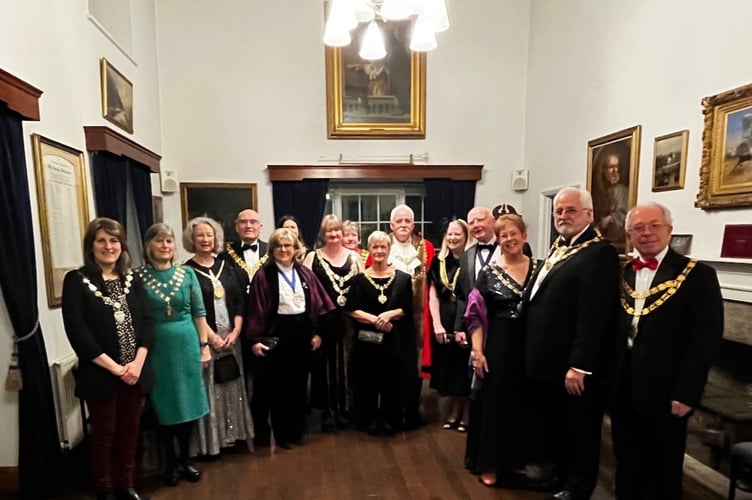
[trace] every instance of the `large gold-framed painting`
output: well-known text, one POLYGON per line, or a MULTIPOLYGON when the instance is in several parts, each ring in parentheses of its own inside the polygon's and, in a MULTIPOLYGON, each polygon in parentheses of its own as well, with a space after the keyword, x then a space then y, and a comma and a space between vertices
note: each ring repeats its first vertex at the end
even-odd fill
POLYGON ((257 210, 257 185, 253 183, 226 183, 180 182, 182 224, 184 228, 190 219, 200 216, 207 216, 218 222, 223 229, 225 241, 234 241, 237 237, 235 230, 235 218, 240 211, 249 208, 257 210))
POLYGON ((49 307, 56 307, 61 305, 63 281, 66 273, 81 266, 83 260, 81 244, 85 229, 89 221, 88 202, 84 170, 84 156, 82 152, 36 134, 31 135, 36 178, 37 198, 41 230, 47 299, 49 307))
POLYGON ((426 62, 426 54, 412 51, 408 48, 413 20, 378 22, 383 33, 387 56, 380 60, 371 61, 360 58, 358 52, 367 23, 362 23, 352 31, 352 42, 346 47, 326 47, 326 86, 328 139, 376 139, 393 138, 398 139, 425 138, 426 62))
POLYGON ((587 178, 587 188, 592 195, 594 224, 604 237, 612 243, 621 254, 625 254, 627 249, 625 221, 627 211, 636 204, 641 130, 641 124, 588 141, 587 178))
POLYGON ((752 205, 752 83, 744 86, 702 99, 704 119, 703 144, 699 191, 695 203, 696 207, 704 209, 727 208, 752 205))

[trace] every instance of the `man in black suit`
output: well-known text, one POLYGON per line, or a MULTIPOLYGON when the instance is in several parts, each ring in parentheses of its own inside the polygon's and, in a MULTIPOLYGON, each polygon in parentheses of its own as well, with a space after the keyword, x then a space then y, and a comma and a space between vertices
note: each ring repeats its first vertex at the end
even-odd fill
MULTIPOLYGON (((267 243, 260 240, 260 232, 263 226, 256 211, 252 209, 244 209, 238 213, 235 222, 235 227, 240 241, 225 244, 225 249, 233 264, 232 268, 241 287, 246 292, 246 302, 250 291, 250 284, 254 274, 266 260, 267 243)), ((243 334, 241 340, 244 370, 246 377, 246 384, 254 426, 255 436, 254 443, 258 446, 268 445, 270 441, 269 412, 269 403, 268 384, 264 382, 264 358, 257 357, 252 354, 250 344, 243 334)))
MULTIPOLYGON (((563 489, 550 497, 559 500, 589 499, 597 481, 606 374, 608 366, 608 354, 612 353, 618 298, 619 265, 617 251, 592 227, 593 219, 592 199, 589 192, 578 188, 564 188, 554 198, 554 224, 560 235, 554 242, 545 260, 524 296, 526 331, 526 368, 529 378, 529 447, 531 464, 556 464, 557 474, 564 480, 563 489)), ((539 478, 545 482, 553 478, 539 478)))
POLYGON ((715 354, 723 333, 723 303, 717 276, 711 267, 681 255, 669 248, 673 223, 669 210, 659 204, 652 203, 633 207, 626 216, 626 229, 638 257, 624 268, 619 317, 618 361, 616 370, 614 399, 611 411, 613 444, 617 460, 616 475, 616 498, 621 499, 680 499, 682 495, 683 462, 689 416, 699 403, 706 381, 710 364, 715 354))

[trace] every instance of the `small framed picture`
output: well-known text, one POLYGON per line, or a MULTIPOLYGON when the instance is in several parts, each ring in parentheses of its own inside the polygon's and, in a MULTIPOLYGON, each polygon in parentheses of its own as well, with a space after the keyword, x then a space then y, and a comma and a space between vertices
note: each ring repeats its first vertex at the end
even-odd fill
POLYGON ((689 130, 684 130, 657 137, 654 139, 653 173, 652 192, 684 189, 686 170, 686 164, 689 130))
POLYGON ((691 251, 692 234, 672 234, 670 242, 670 248, 678 253, 682 255, 689 255, 691 251))
POLYGON ((129 133, 133 133, 133 85, 127 78, 110 64, 105 58, 100 58, 100 68, 102 107, 102 114, 104 118, 129 133))

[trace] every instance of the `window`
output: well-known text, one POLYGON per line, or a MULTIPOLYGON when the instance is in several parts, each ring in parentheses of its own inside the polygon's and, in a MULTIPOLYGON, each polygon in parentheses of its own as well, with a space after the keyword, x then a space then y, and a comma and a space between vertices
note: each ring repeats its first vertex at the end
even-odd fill
POLYGON ((392 209, 400 204, 406 204, 414 211, 416 231, 423 233, 425 228, 431 221, 424 220, 424 189, 422 183, 397 185, 388 183, 354 184, 348 183, 336 183, 332 182, 327 197, 326 213, 333 213, 337 215, 343 220, 349 220, 359 223, 361 230, 361 240, 365 241, 370 233, 376 230, 390 232, 389 222, 392 209))

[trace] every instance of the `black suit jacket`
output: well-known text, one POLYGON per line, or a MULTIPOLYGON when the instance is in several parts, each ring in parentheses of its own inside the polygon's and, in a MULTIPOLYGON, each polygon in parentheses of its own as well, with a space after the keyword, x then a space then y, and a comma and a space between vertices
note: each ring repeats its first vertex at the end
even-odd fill
MULTIPOLYGON (((242 291, 246 294, 249 290, 251 280, 246 271, 242 267, 238 265, 232 257, 228 255, 229 259, 228 259, 232 264, 232 268, 237 281, 240 285, 242 291)), ((244 259, 243 252, 241 249, 242 241, 232 242, 229 246, 232 250, 241 260, 244 259)), ((268 251, 268 243, 260 240, 260 238, 257 242, 259 246, 258 252, 259 258, 263 257, 268 251)))
MULTIPOLYGON (((716 354, 723 331, 723 304, 719 283, 714 269, 699 262, 689 273, 680 288, 661 305, 639 320, 638 329, 631 352, 631 364, 623 363, 627 350, 627 336, 632 324, 632 316, 620 307, 619 320, 619 337, 617 343, 618 360, 617 371, 620 377, 629 377, 632 389, 632 404, 639 414, 649 417, 665 417, 670 415, 672 399, 693 407, 698 406, 706 381, 710 365, 716 354)), ((685 268, 690 259, 669 249, 657 271, 651 287, 676 278, 685 268)), ((635 273, 630 264, 624 268, 624 279, 634 289, 635 273)), ((644 307, 648 307, 664 294, 658 293, 646 299, 644 307)), ((631 298, 627 298, 629 306, 635 304, 631 298)))
MULTIPOLYGON (((526 366, 528 374, 535 380, 547 382, 563 383, 566 372, 571 368, 581 369, 605 380, 616 333, 616 318, 618 303, 619 262, 617 252, 609 242, 602 240, 591 244, 552 267, 532 298, 531 294, 537 275, 546 267, 541 265, 524 295, 524 314, 526 322, 526 366)), ((581 244, 596 236, 595 230, 590 226, 577 240, 577 244, 581 244)))
POLYGON ((460 259, 460 273, 455 291, 455 295, 457 298, 457 310, 454 327, 454 331, 463 331, 467 333, 464 321, 464 314, 467 304, 467 298, 475 285, 476 277, 476 267, 480 264, 477 257, 478 249, 477 243, 469 247, 463 254, 460 259))
MULTIPOLYGON (((78 270, 68 272, 64 280, 62 296, 62 311, 65 331, 72 347, 79 359, 76 387, 76 396, 86 400, 106 400, 122 382, 108 371, 95 364, 92 359, 104 353, 119 363, 119 345, 113 309, 93 294, 82 280, 81 274, 85 275, 102 293, 106 295, 106 288, 99 269, 95 267, 83 267, 78 270)), ((132 318, 137 348, 142 346, 150 350, 154 343, 155 335, 152 311, 140 278, 134 273, 131 287, 127 299, 132 318)), ((138 384, 143 393, 149 392, 153 386, 154 376, 148 360, 143 367, 138 384)))

